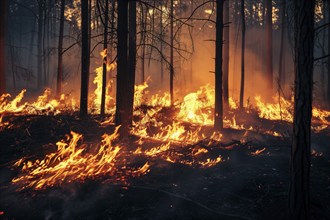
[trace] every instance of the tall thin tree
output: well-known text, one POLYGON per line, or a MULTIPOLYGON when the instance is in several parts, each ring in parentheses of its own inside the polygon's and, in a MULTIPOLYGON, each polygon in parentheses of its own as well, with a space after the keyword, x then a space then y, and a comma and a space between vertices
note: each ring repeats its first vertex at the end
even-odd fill
POLYGON ((228 106, 229 98, 229 85, 228 87, 229 81, 229 45, 230 41, 229 32, 230 31, 229 26, 229 13, 230 9, 229 4, 229 0, 225 0, 224 5, 224 22, 226 25, 226 26, 223 31, 224 31, 224 36, 223 34, 224 39, 224 43, 223 64, 223 81, 224 105, 227 106, 228 106))
POLYGON ((241 5, 241 10, 242 28, 242 36, 241 61, 241 76, 240 93, 240 109, 244 108, 243 107, 244 99, 244 93, 245 75, 245 33, 246 29, 245 24, 245 0, 242 0, 241 5))
POLYGON ((89 61, 90 57, 89 52, 89 25, 90 27, 89 18, 89 11, 88 0, 81 0, 81 24, 82 38, 81 59, 81 84, 80 105, 80 115, 85 117, 88 113, 88 98, 89 66, 89 61))
POLYGON ((222 55, 223 49, 223 15, 224 1, 222 0, 217 0, 216 3, 216 43, 215 48, 216 46, 215 67, 215 102, 214 123, 214 128, 218 130, 222 129, 223 127, 223 103, 222 74, 222 59, 223 53, 222 55))
POLYGON ((3 0, 1 1, 0 2, 0 95, 6 93, 6 80, 5 61, 5 33, 7 10, 7 0, 3 0))
POLYGON ((38 0, 38 34, 37 49, 38 53, 37 58, 37 84, 38 90, 41 90, 43 86, 42 73, 43 55, 43 28, 44 12, 45 0, 38 0))
POLYGON ((170 92, 171 106, 175 105, 174 104, 174 1, 172 0, 170 0, 170 92))
POLYGON ((295 45, 294 49, 295 53, 295 80, 294 109, 293 132, 293 139, 291 153, 290 171, 291 171, 289 198, 289 203, 290 219, 297 220, 311 219, 310 210, 310 197, 309 193, 310 181, 310 172, 311 128, 312 106, 313 72, 313 63, 314 59, 313 55, 314 45, 314 16, 315 0, 301 1, 303 0, 294 0, 294 33, 295 45))
POLYGON ((137 54, 136 45, 136 17, 137 19, 136 12, 136 0, 130 0, 129 3, 129 39, 128 60, 128 71, 129 77, 127 78, 128 92, 128 101, 127 99, 128 105, 127 113, 128 115, 128 122, 129 126, 131 126, 133 117, 134 99, 135 79, 136 63, 136 52, 137 54))
POLYGON ((105 53, 104 55, 103 62, 102 82, 102 86, 101 103, 101 115, 104 115, 105 113, 106 92, 107 71, 107 58, 108 50, 107 52, 108 38, 108 20, 109 0, 105 0, 104 17, 104 22, 103 20, 104 25, 103 40, 103 49, 105 53))
POLYGON ((59 34, 58 49, 58 59, 57 78, 57 87, 56 94, 59 98, 62 92, 63 71, 63 61, 62 57, 63 45, 63 41, 64 23, 65 3, 65 0, 61 0, 60 20, 59 34))
POLYGON ((286 27, 285 21, 286 9, 286 0, 282 0, 281 25, 281 35, 280 44, 279 63, 279 87, 280 85, 283 89, 284 88, 285 82, 284 66, 285 58, 285 53, 284 49, 285 37, 284 39, 286 27))
POLYGON ((272 28, 272 0, 265 0, 266 6, 266 71, 267 77, 266 75, 267 81, 267 85, 271 92, 272 92, 273 86, 273 51, 272 28))

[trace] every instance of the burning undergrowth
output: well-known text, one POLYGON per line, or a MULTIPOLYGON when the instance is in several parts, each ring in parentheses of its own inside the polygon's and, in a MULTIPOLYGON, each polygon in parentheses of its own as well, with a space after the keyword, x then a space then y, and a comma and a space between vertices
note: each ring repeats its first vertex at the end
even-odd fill
MULTIPOLYGON (((14 167, 19 168, 20 174, 11 180, 20 190, 30 188, 38 190, 69 183, 74 181, 81 182, 91 179, 104 178, 117 182, 128 184, 129 179, 146 174, 160 163, 171 164, 181 164, 185 166, 204 168, 210 168, 229 159, 225 155, 224 151, 238 147, 250 148, 252 142, 256 144, 265 140, 287 141, 290 137, 292 117, 292 102, 281 98, 271 103, 263 103, 260 97, 256 97, 256 107, 239 110, 237 104, 233 99, 229 99, 229 105, 224 118, 224 124, 226 128, 222 133, 213 131, 212 127, 213 123, 214 89, 208 85, 202 87, 197 91, 186 95, 181 102, 177 101, 174 107, 170 107, 170 101, 168 93, 151 95, 147 92, 148 84, 146 83, 136 86, 134 104, 135 108, 131 138, 126 140, 118 140, 118 126, 116 129, 113 123, 115 108, 112 97, 107 92, 107 118, 93 118, 96 130, 105 130, 104 134, 100 134, 91 142, 86 142, 83 135, 85 126, 78 128, 70 127, 63 140, 57 140, 56 149, 45 154, 43 158, 32 159, 23 157, 14 163, 14 167), (109 126, 113 132, 103 129, 109 126), (228 129, 232 131, 226 135, 228 129)), ((11 100, 9 94, 0 97, 0 130, 16 129, 21 125, 10 121, 13 115, 20 117, 27 117, 31 115, 67 115, 75 118, 78 102, 72 97, 63 95, 58 99, 51 99, 51 92, 48 88, 34 103, 22 102, 25 90, 11 100)), ((330 112, 313 107, 313 127, 315 132, 328 131, 330 112)), ((96 89, 94 96, 89 102, 92 115, 100 111, 97 106, 101 101, 94 97, 100 97, 100 89, 96 89)), ((252 151, 250 155, 259 155, 267 150, 263 145, 252 151)), ((100 80, 97 76, 93 82, 98 85, 100 80)), ((24 132, 31 137, 30 131, 27 127, 24 132)), ((53 132, 54 137, 62 136, 53 132)))

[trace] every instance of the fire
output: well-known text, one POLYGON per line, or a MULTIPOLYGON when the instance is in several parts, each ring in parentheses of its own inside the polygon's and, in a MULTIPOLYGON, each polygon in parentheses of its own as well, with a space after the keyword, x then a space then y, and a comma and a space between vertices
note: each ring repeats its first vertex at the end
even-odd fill
POLYGON ((126 167, 127 170, 119 170, 122 168, 117 163, 117 158, 120 156, 121 146, 112 144, 118 136, 118 131, 119 127, 117 127, 113 134, 109 135, 107 134, 103 135, 101 143, 95 153, 86 152, 86 145, 78 143, 82 140, 82 135, 71 131, 71 135, 66 138, 68 139, 57 142, 57 152, 46 155, 44 160, 40 160, 23 162, 23 160, 20 160, 14 164, 21 168, 25 175, 13 179, 12 182, 21 186, 22 189, 27 188, 42 189, 63 183, 69 183, 73 181, 82 181, 88 178, 93 178, 106 175, 115 175, 117 171, 121 173, 125 171, 130 174, 135 174, 140 175, 145 174, 148 170, 150 165, 147 163, 140 168, 136 169, 126 167))
MULTIPOLYGON (((93 104, 94 104, 93 108, 94 108, 96 113, 100 113, 101 100, 102 92, 103 72, 103 65, 95 69, 96 76, 95 77, 93 81, 93 82, 96 86, 96 88, 94 91, 94 95, 93 104)), ((110 113, 110 112, 114 112, 114 109, 111 109, 112 104, 114 99, 110 96, 110 91, 112 83, 112 81, 108 80, 106 88, 106 100, 105 98, 106 107, 105 112, 110 113)), ((108 72, 115 69, 116 67, 116 63, 107 63, 106 67, 107 71, 108 72)), ((102 56, 102 60, 106 55, 107 51, 105 48, 100 54, 102 56)))
MULTIPOLYGON (((153 167, 154 163, 160 160, 170 163, 177 163, 192 167, 209 168, 225 161, 221 155, 213 155, 212 149, 219 146, 224 139, 222 132, 211 132, 205 129, 213 125, 214 89, 211 85, 204 86, 195 92, 187 94, 181 101, 177 101, 174 106, 170 108, 170 97, 168 93, 150 95, 149 90, 148 80, 142 84, 135 86, 134 109, 134 118, 131 133, 138 140, 134 142, 135 148, 128 148, 126 144, 118 142, 118 126, 112 134, 104 134, 98 143, 88 145, 83 143, 83 135, 72 131, 67 138, 56 143, 57 148, 55 152, 46 155, 44 159, 34 160, 20 159, 14 164, 21 169, 22 174, 11 181, 22 189, 31 188, 39 190, 57 185, 99 177, 104 177, 116 181, 125 181, 132 177, 146 175, 153 167)), ((78 110, 79 102, 73 97, 62 94, 59 100, 51 98, 51 89, 47 89, 33 102, 22 102, 27 90, 23 90, 17 96, 10 101, 10 94, 0 96, 0 129, 9 124, 3 121, 3 115, 8 114, 22 115, 35 114, 51 114, 72 113, 78 110)), ((255 97, 256 107, 259 117, 271 120, 283 120, 289 122, 293 122, 292 111, 292 102, 283 98, 275 99, 273 103, 265 103, 261 101, 261 97, 255 97)), ((224 122, 225 127, 229 127, 237 130, 255 130, 251 125, 238 124, 242 121, 236 114, 238 107, 237 103, 230 97, 228 112, 225 113, 224 122)), ((95 113, 100 111, 103 67, 98 67, 95 71, 96 75, 93 82, 96 86, 93 96, 89 101, 91 112, 95 113)), ((313 129, 318 132, 328 127, 330 112, 313 107, 313 129)), ((106 98, 106 113, 112 113, 99 123, 101 127, 114 122, 114 109, 115 103, 109 93, 110 88, 108 83, 106 98)), ((268 130, 261 132, 277 137, 284 136, 278 131, 268 130)), ((250 153, 255 156, 264 152, 266 148, 250 153)), ((107 71, 116 68, 116 63, 107 65, 107 71)), ((104 58, 106 50, 100 54, 104 58)), ((230 149, 234 146, 229 146, 224 149, 230 149)))

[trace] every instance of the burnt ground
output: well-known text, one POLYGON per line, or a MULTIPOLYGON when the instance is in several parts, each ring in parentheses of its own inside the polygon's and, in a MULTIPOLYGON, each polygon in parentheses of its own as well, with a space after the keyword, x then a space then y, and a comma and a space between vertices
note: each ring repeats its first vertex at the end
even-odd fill
MULTIPOLYGON (((254 122, 247 122, 247 117, 242 116, 237 122, 253 123, 255 130, 250 131, 227 129, 223 130, 225 141, 238 140, 243 136, 247 138, 249 144, 237 144, 230 148, 214 148, 217 154, 221 154, 225 161, 211 168, 190 167, 186 165, 169 163, 165 161, 154 159, 150 172, 143 176, 130 179, 129 185, 112 182, 110 178, 105 177, 78 182, 69 183, 37 191, 30 188, 19 192, 16 186, 11 184, 11 179, 19 175, 19 170, 12 167, 13 163, 23 157, 33 159, 42 158, 46 154, 56 150, 54 143, 64 138, 71 130, 80 133, 84 134, 84 142, 96 142, 104 132, 110 133, 114 130, 113 126, 100 127, 96 121, 97 117, 88 118, 83 120, 71 115, 61 115, 59 116, 34 116, 4 117, 11 125, 0 132, 0 219, 284 219, 287 211, 287 198, 289 182, 290 136, 291 125, 287 123, 278 121, 277 122, 254 118, 254 122), (276 137, 264 133, 265 130, 277 131, 282 136, 276 137), (265 147, 265 151, 258 155, 250 154, 265 147)), ((323 155, 312 155, 311 188, 312 214, 315 219, 330 219, 330 128, 312 135, 312 148, 323 155)))

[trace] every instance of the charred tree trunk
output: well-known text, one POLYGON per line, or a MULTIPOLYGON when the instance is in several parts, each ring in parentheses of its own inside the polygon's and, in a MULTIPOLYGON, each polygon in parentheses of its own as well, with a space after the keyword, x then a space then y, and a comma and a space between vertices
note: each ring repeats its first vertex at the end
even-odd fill
POLYGON ((128 101, 127 99, 128 105, 127 113, 128 115, 128 126, 132 126, 133 113, 134 103, 134 96, 135 82, 136 60, 136 52, 137 54, 136 47, 136 0, 130 0, 129 3, 129 40, 128 69, 129 77, 127 78, 128 90, 128 101))
POLYGON ((222 0, 217 0, 216 3, 216 42, 215 71, 215 99, 214 126, 215 130, 219 130, 223 128, 223 99, 222 78, 222 63, 223 41, 223 13, 224 1, 222 0))
POLYGON ((62 92, 63 70, 62 54, 63 46, 63 39, 64 21, 65 4, 65 0, 61 0, 61 4, 60 19, 59 39, 58 48, 58 59, 57 78, 57 87, 56 94, 59 98, 62 92))
MULTIPOLYGON (((160 25, 159 23, 160 31, 160 51, 161 55, 160 60, 161 83, 162 88, 163 88, 164 76, 164 66, 163 55, 164 41, 163 43, 164 39, 163 24, 163 10, 160 10, 160 25)), ((161 6, 162 8, 162 4, 160 4, 161 6)))
POLYGON ((229 32, 229 0, 225 0, 224 5, 224 23, 225 23, 227 27, 224 28, 224 51, 223 56, 224 54, 223 65, 223 80, 224 100, 224 105, 228 107, 229 97, 229 85, 228 87, 229 81, 228 83, 229 77, 229 45, 230 41, 229 32))
POLYGON ((89 58, 90 60, 89 51, 89 25, 90 27, 89 18, 89 11, 88 0, 81 0, 81 21, 82 39, 81 60, 81 85, 80 106, 80 115, 85 117, 88 113, 88 92, 89 72, 89 58))
POLYGON ((174 66, 174 10, 173 6, 174 2, 173 0, 170 0, 170 38, 170 92, 171 106, 175 105, 174 104, 174 66))
POLYGON ((242 0, 241 4, 241 8, 242 26, 242 41, 241 58, 241 76, 240 93, 240 109, 244 108, 243 107, 244 101, 244 93, 245 75, 245 37, 245 33, 246 29, 245 24, 245 0, 242 0))
POLYGON ((281 34, 280 45, 279 62, 279 86, 283 89, 284 89, 285 81, 285 77, 283 65, 283 62, 285 59, 284 45, 285 37, 284 39, 285 33, 285 24, 286 6, 286 0, 282 0, 282 6, 281 23, 281 34))
POLYGON ((273 51, 272 42, 273 44, 272 37, 272 0, 266 0, 266 64, 267 84, 272 94, 273 84, 273 51))
POLYGON ((104 26, 103 43, 103 48, 105 52, 105 54, 103 60, 103 65, 102 84, 101 105, 101 112, 100 112, 102 116, 105 114, 106 96, 106 90, 107 72, 107 58, 108 50, 107 52, 108 34, 108 16, 109 0, 105 0, 104 22, 104 26))
POLYGON ((44 15, 43 17, 44 9, 44 0, 39 0, 38 3, 38 39, 37 48, 38 52, 37 65, 37 76, 38 74, 37 80, 37 84, 38 90, 41 90, 43 86, 42 83, 42 74, 43 50, 42 44, 43 42, 43 21, 44 15))
POLYGON ((118 41, 117 46, 117 82, 116 105, 116 111, 115 122, 117 126, 121 126, 120 132, 122 136, 127 136, 129 133, 129 124, 130 126, 129 118, 127 113, 128 107, 129 94, 128 93, 129 91, 127 87, 127 80, 129 77, 129 69, 127 64, 128 60, 128 0, 121 0, 117 2, 118 6, 118 11, 117 34, 118 41))
POLYGON ((293 140, 291 152, 291 157, 290 168, 291 173, 289 197, 289 201, 290 219, 296 220, 309 219, 311 218, 309 208, 310 203, 309 188, 310 166, 311 131, 312 103, 313 73, 313 60, 314 38, 314 14, 315 0, 304 1, 298 0, 294 0, 295 36, 295 93, 293 131, 293 140))
POLYGON ((6 79, 5 60, 5 33, 7 10, 7 0, 3 0, 1 1, 0 2, 0 46, 0 96, 5 93, 6 93, 6 79))
MULTIPOLYGON (((328 104, 329 110, 330 108, 330 57, 329 55, 327 60, 328 68, 328 81, 327 94, 328 104)), ((328 54, 330 54, 330 29, 328 29, 328 54)), ((328 17, 330 23, 330 0, 327 0, 328 12, 328 17)))

